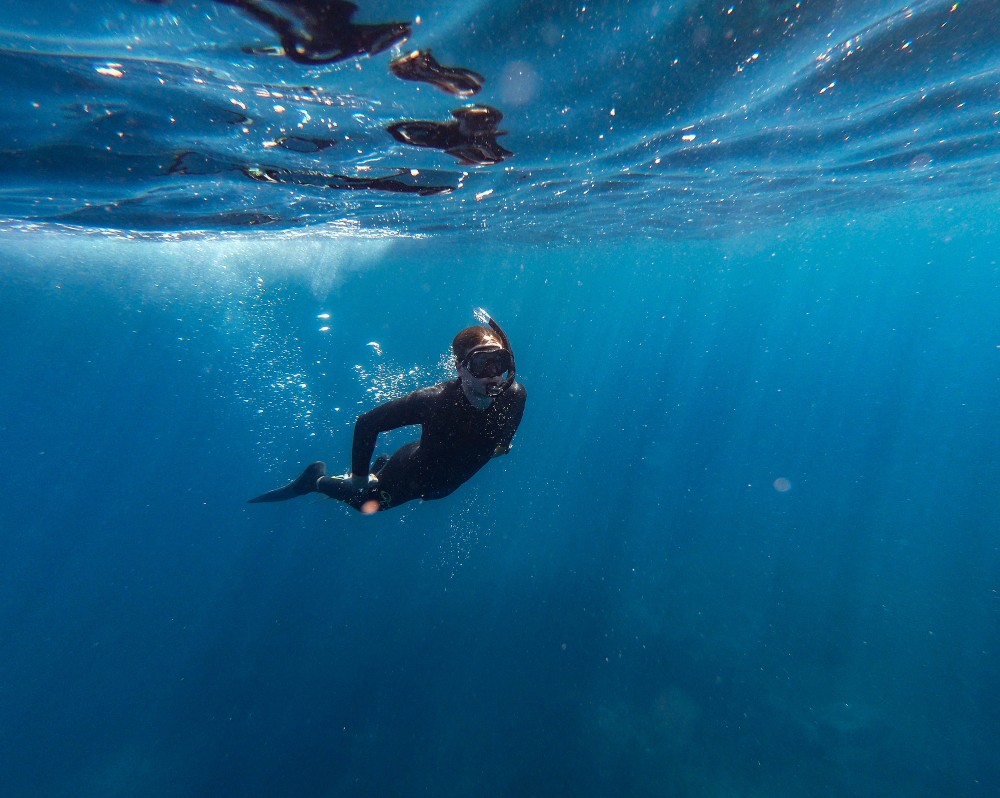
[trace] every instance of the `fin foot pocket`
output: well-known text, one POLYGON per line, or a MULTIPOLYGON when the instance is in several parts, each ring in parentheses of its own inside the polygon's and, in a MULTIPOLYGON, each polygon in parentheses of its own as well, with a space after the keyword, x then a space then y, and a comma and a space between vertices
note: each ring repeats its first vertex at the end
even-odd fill
POLYGON ((316 483, 319 478, 325 476, 325 463, 321 461, 316 461, 307 466, 299 477, 287 485, 260 495, 249 500, 249 503, 258 503, 284 501, 316 491, 316 483))

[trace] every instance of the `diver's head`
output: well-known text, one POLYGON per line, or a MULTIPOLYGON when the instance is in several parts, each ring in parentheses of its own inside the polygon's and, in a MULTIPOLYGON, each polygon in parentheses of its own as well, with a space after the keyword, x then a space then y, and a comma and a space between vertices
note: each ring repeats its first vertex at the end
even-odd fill
POLYGON ((489 398, 499 396, 509 385, 508 379, 513 370, 513 356, 499 336, 491 327, 477 325, 465 328, 455 336, 452 346, 456 366, 467 396, 489 398))

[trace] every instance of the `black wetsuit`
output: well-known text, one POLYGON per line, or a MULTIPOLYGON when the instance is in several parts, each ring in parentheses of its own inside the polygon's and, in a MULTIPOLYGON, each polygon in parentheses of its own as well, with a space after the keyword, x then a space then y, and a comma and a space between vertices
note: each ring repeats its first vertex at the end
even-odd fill
POLYGON ((450 494, 482 468, 493 456, 507 452, 522 417, 526 400, 526 389, 516 381, 486 408, 479 410, 471 405, 463 392, 460 379, 456 378, 391 401, 360 416, 355 425, 352 453, 352 474, 368 475, 378 434, 405 426, 422 425, 421 440, 404 445, 377 471, 378 481, 359 491, 354 491, 345 479, 323 478, 317 482, 316 489, 357 509, 371 509, 373 501, 378 502, 378 509, 386 509, 416 499, 438 499, 450 494))

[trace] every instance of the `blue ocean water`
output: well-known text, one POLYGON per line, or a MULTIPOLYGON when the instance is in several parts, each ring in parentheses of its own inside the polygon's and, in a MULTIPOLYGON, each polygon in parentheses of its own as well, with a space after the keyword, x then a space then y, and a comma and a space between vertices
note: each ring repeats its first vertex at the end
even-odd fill
MULTIPOLYGON (((1000 785, 1000 419, 1000 232, 996 186, 1000 13, 994 3, 889 2, 457 3, 364 2, 358 23, 412 22, 411 39, 384 52, 307 65, 281 54, 274 31, 231 3, 6 3, 0 13, 0 73, 7 111, 0 119, 0 431, 6 487, 0 509, 0 794, 14 796, 995 796, 1000 785), (354 417, 382 400, 449 377, 448 344, 481 304, 507 329, 530 400, 513 449, 449 497, 363 518, 328 500, 246 505, 317 458, 347 468, 354 417), (386 129, 399 120, 449 122, 451 111, 476 102, 502 111, 504 159, 482 164, 394 140, 386 129), (411 48, 430 48, 441 64, 476 70, 486 83, 472 99, 394 77, 388 63, 411 48)), ((311 6, 269 0, 254 5, 274 12, 311 6)), ((410 439, 405 431, 387 437, 380 450, 410 439)))

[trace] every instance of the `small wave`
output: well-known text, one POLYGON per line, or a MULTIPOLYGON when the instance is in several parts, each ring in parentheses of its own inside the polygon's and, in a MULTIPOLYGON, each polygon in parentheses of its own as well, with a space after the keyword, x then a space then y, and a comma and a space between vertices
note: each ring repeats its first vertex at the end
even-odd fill
POLYGON ((991 38, 1000 16, 993 2, 792 2, 788 0, 637 5, 623 9, 583 5, 553 10, 541 2, 432 4, 406 23, 413 51, 401 49, 403 14, 377 21, 362 7, 332 34, 319 35, 306 18, 269 23, 263 17, 298 7, 276 2, 208 3, 201 14, 181 3, 132 3, 104 16, 102 8, 55 3, 42 26, 30 4, 11 4, 0 22, 0 81, 9 110, 2 125, 0 219, 21 229, 87 229, 122 235, 284 234, 290 231, 350 230, 378 235, 466 235, 486 231, 524 240, 584 240, 596 234, 715 237, 748 225, 786 224, 795 218, 992 191, 998 164, 995 99, 1000 60, 991 38), (463 109, 450 94, 477 91, 477 103, 503 116, 504 141, 457 140, 463 109), (287 57, 287 24, 298 30, 297 58, 287 57), (409 64, 407 76, 393 74, 393 64, 409 64))

